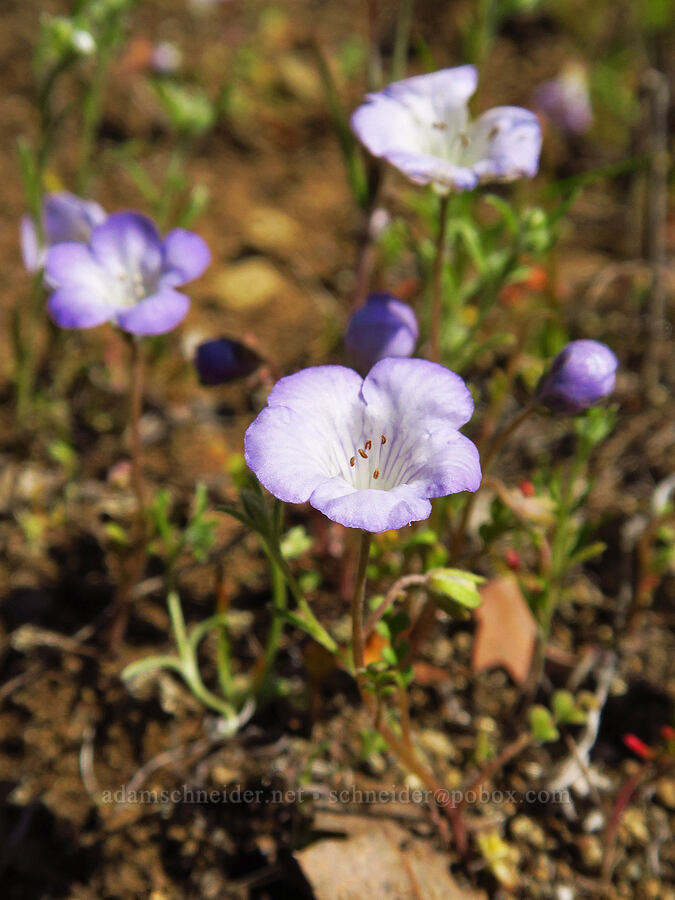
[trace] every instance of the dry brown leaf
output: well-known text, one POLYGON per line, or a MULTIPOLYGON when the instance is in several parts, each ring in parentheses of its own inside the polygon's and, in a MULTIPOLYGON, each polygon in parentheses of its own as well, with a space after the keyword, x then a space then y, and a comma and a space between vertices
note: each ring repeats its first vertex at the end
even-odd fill
POLYGON ((446 856, 434 850, 430 844, 414 838, 396 823, 370 820, 367 830, 359 831, 345 840, 333 839, 323 840, 295 854, 299 865, 310 883, 317 900, 405 900, 485 900, 484 893, 462 889, 450 876, 446 856))
POLYGON ((523 684, 528 676, 534 650, 537 628, 534 618, 516 580, 508 576, 492 580, 481 588, 482 604, 475 611, 478 627, 474 642, 472 666, 474 673, 497 666, 503 666, 510 674, 516 683, 523 684))

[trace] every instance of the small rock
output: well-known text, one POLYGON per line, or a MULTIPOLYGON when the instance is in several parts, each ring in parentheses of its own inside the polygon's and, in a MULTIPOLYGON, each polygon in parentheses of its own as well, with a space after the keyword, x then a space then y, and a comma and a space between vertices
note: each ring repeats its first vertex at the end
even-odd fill
POLYGON ((213 289, 221 296, 224 302, 229 308, 237 310, 247 310, 263 307, 282 294, 288 292, 289 285, 286 280, 269 261, 261 256, 242 260, 224 268, 214 276, 213 289))
POLYGON ((529 817, 524 815, 518 815, 512 820, 510 828, 513 836, 521 839, 538 849, 543 849, 547 843, 545 833, 539 824, 529 817))
POLYGON ((633 807, 626 810, 622 819, 622 825, 635 840, 642 844, 647 844, 649 841, 649 831, 646 824, 645 815, 642 810, 633 807))
POLYGON ((305 102, 316 102, 322 100, 322 87, 316 66, 310 65, 296 56, 287 54, 279 58, 277 66, 277 73, 285 88, 298 99, 305 102))
POLYGON ((597 868, 602 861, 603 855, 603 850, 602 843, 599 838, 593 835, 585 835, 580 838, 578 842, 579 849, 584 865, 588 868, 597 868))
POLYGON ((449 739, 444 733, 434 730, 428 729, 423 731, 418 735, 420 742, 425 749, 446 760, 454 760, 458 758, 457 750, 449 739))
POLYGON ((565 885, 557 885, 554 890, 555 900, 574 900, 575 896, 573 888, 565 885))
POLYGON ((594 833, 600 831, 604 826, 605 822, 605 818, 600 810, 592 810, 585 818, 583 822, 583 830, 588 833, 594 833))
POLYGON ((664 805, 670 809, 675 809, 675 778, 665 778, 665 777, 658 780, 656 784, 656 793, 658 798, 664 805))
POLYGON ((301 243, 299 226, 296 221, 283 211, 272 207, 256 207, 247 215, 244 225, 244 236, 247 242, 258 250, 275 253, 285 256, 296 248, 301 243))

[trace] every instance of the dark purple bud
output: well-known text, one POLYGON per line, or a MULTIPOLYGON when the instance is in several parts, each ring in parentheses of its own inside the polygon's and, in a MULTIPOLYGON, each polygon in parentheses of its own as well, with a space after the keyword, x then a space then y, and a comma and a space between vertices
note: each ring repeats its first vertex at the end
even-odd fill
POLYGON ((548 372, 544 374, 537 387, 536 400, 554 412, 574 414, 581 412, 609 395, 614 389, 618 360, 612 351, 605 345, 597 341, 584 339, 571 342, 556 356, 548 372))
POLYGON ((386 293, 374 293, 369 295, 365 305, 356 311, 349 320, 345 336, 345 347, 353 366, 365 375, 378 360, 388 357, 409 357, 413 354, 419 334, 417 319, 413 309, 407 304, 386 293))
POLYGON ((253 350, 240 342, 224 337, 204 342, 197 347, 195 358, 195 364, 201 384, 207 386, 223 384, 251 374, 258 368, 261 362, 260 356, 253 350))

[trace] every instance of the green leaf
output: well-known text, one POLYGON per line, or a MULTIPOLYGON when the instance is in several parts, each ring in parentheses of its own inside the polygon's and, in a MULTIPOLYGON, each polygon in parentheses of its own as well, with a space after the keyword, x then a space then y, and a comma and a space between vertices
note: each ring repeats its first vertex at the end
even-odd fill
POLYGON ((390 646, 386 646, 382 648, 380 655, 383 660, 388 664, 395 667, 398 663, 398 657, 396 651, 390 646))
POLYGON ((547 708, 541 705, 534 705, 530 710, 530 729, 535 739, 543 743, 555 741, 559 738, 559 733, 556 727, 551 714, 547 708))
POLYGON ((286 560, 293 560, 298 558, 308 552, 312 545, 312 541, 303 525, 292 527, 281 539, 280 544, 281 553, 286 560))
POLYGON ((448 568, 431 570, 428 574, 430 590, 442 597, 446 597, 469 609, 476 609, 482 602, 477 586, 485 581, 483 577, 463 570, 448 568))
POLYGON ((553 714, 556 722, 563 724, 582 724, 586 719, 585 715, 582 710, 577 707, 575 698, 571 692, 567 690, 562 689, 555 692, 552 703, 553 714))

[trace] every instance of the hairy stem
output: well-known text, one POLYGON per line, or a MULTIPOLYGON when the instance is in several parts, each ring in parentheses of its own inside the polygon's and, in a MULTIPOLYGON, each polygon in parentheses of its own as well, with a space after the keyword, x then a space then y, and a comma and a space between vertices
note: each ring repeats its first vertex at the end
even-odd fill
POLYGON ((439 218, 432 280, 430 339, 430 359, 435 362, 440 362, 440 337, 442 314, 442 292, 443 266, 447 236, 448 211, 449 195, 445 195, 440 198, 439 211, 439 218))
POLYGON ((363 608, 365 593, 366 573, 372 534, 363 530, 361 534, 357 572, 351 607, 352 637, 352 652, 355 669, 357 673, 364 668, 365 643, 363 621, 363 608))

